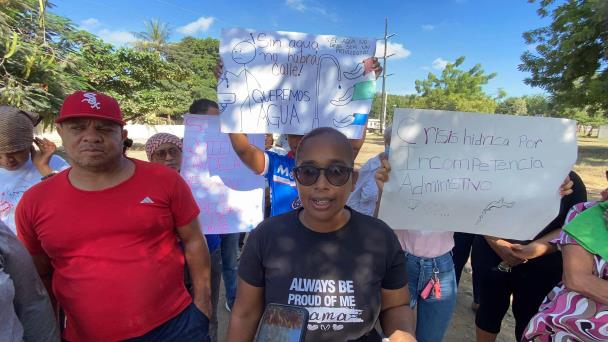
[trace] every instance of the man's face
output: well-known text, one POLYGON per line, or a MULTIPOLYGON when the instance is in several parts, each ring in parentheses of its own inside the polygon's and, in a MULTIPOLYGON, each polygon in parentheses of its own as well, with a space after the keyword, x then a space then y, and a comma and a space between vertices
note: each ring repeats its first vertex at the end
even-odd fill
POLYGON ((9 171, 15 171, 19 169, 29 160, 30 152, 28 149, 23 150, 9 153, 0 153, 0 167, 9 171))
POLYGON ((122 156, 123 143, 127 136, 127 131, 122 129, 120 125, 109 120, 85 118, 74 118, 62 122, 57 128, 58 132, 62 139, 64 147, 69 158, 74 166, 93 171, 98 170, 104 170, 114 165, 122 156))
POLYGON ((182 152, 179 147, 172 143, 163 143, 155 150, 151 157, 151 162, 162 164, 175 170, 179 172, 181 167, 182 157, 182 152))

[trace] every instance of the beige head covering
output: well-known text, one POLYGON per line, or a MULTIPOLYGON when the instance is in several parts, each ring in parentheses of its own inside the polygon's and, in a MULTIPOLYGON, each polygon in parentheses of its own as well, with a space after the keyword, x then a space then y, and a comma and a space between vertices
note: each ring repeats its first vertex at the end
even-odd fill
POLYGON ((32 146, 33 140, 33 128, 39 121, 39 117, 36 113, 27 112, 11 106, 0 106, 0 153, 11 153, 28 149, 32 146))

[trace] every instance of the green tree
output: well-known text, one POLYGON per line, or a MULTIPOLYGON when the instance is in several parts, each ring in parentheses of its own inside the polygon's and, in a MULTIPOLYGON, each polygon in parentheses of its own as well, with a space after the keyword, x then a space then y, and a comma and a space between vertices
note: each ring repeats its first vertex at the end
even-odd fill
POLYGON ((524 81, 528 84, 546 89, 553 97, 555 101, 569 107, 586 108, 590 111, 608 113, 608 97, 606 93, 608 86, 608 0, 568 0, 558 5, 555 0, 542 0, 539 4, 538 14, 542 17, 551 16, 553 22, 548 26, 525 32, 523 36, 527 44, 536 45, 536 52, 526 51, 521 58, 520 70, 530 72, 531 76, 524 81))
POLYGON ((115 49, 89 33, 81 31, 78 38, 81 44, 79 66, 81 74, 88 80, 90 88, 106 93, 116 98, 120 104, 126 120, 147 123, 157 123, 162 121, 162 117, 185 113, 191 101, 190 88, 183 80, 191 78, 191 74, 177 65, 165 60, 156 52, 149 52, 126 48, 115 49))
POLYGON ((533 115, 552 116, 553 112, 553 105, 546 96, 539 94, 534 95, 527 95, 523 97, 526 101, 527 113, 529 115, 533 115))
POLYGON ((560 107, 553 116, 562 117, 570 119, 576 120, 579 125, 587 126, 588 128, 586 132, 586 136, 591 136, 592 132, 594 128, 598 128, 600 125, 608 123, 608 121, 605 116, 600 113, 593 111, 587 110, 586 108, 574 107, 560 107))
POLYGON ((171 30, 168 24, 164 23, 157 19, 152 19, 144 22, 145 30, 141 32, 134 32, 134 34, 138 39, 134 45, 136 49, 149 52, 155 52, 161 56, 165 57, 168 49, 169 43, 168 41, 171 34, 171 30))
MULTIPOLYGON (((469 70, 463 70, 459 69, 466 57, 460 57, 453 63, 449 63, 442 72, 439 77, 432 73, 428 74, 427 79, 415 81, 416 90, 419 95, 412 104, 416 108, 461 111, 493 113, 497 106, 496 99, 490 96, 484 92, 482 87, 495 77, 496 73, 486 74, 479 63, 469 70)), ((504 95, 501 91, 499 97, 504 95)))
MULTIPOLYGON (((394 115, 394 110, 397 108, 413 108, 416 95, 399 95, 387 94, 387 109, 386 107, 387 115, 387 124, 390 124, 394 115)), ((377 93, 372 102, 371 115, 372 118, 381 119, 383 114, 382 113, 382 95, 377 93)))
POLYGON ((528 114, 527 101, 526 97, 510 97, 499 103, 496 109, 496 113, 518 115, 524 115, 528 114))
POLYGON ((193 99, 198 98, 216 99, 216 80, 214 75, 214 71, 219 55, 219 42, 217 39, 209 38, 202 39, 190 37, 186 37, 179 42, 169 46, 167 52, 167 61, 178 65, 190 73, 191 77, 185 81, 190 86, 190 95, 193 99))
POLYGON ((71 38, 75 31, 69 19, 47 12, 53 5, 48 1, 25 0, 3 0, 0 7, 0 104, 8 104, 39 113, 49 122, 58 111, 65 96, 75 90, 84 87, 86 83, 79 74, 73 56, 78 47, 71 38))

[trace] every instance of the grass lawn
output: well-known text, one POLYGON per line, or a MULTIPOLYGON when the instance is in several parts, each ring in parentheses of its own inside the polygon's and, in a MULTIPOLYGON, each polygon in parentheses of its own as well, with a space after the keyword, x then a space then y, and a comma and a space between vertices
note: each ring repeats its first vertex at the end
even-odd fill
POLYGON ((581 177, 586 185, 590 200, 599 198, 599 193, 608 186, 608 182, 606 179, 606 170, 608 170, 608 141, 595 138, 578 137, 579 150, 577 162, 574 169, 581 177))

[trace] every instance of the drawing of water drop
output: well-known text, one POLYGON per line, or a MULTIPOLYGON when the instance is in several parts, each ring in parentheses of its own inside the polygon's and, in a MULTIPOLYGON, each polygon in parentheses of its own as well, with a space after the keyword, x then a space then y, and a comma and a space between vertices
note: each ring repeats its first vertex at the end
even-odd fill
POLYGON ((341 85, 339 83, 338 88, 339 89, 341 89, 341 85))

